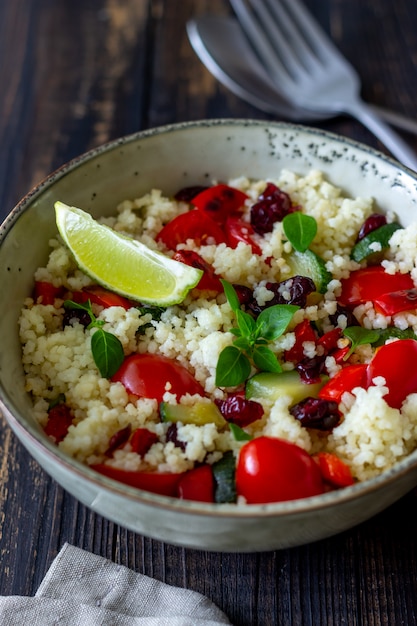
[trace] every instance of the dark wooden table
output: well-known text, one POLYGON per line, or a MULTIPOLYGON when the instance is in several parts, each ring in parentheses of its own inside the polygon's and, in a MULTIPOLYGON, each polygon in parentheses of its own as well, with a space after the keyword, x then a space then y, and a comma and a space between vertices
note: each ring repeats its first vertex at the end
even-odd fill
MULTIPOLYGON (((0 0, 0 210, 3 218, 17 201, 48 173, 81 152, 119 136, 150 127, 177 121, 219 117, 267 118, 265 114, 239 100, 216 82, 193 53, 184 28, 189 17, 206 12, 227 14, 230 10, 227 0, 0 0)), ((328 540, 297 548, 261 554, 219 554, 179 548, 134 534, 92 513, 70 496, 29 457, 3 420, 0 432, 0 595, 33 595, 50 564, 65 541, 167 582, 204 593, 222 608, 236 626, 278 625, 417 625, 417 539, 416 494, 412 492, 389 509, 360 526, 328 540)), ((412 0, 311 0, 307 3, 359 71, 363 82, 363 96, 369 101, 417 117, 417 4, 412 0)), ((385 150, 360 123, 341 117, 319 125, 385 150)), ((404 136, 417 151, 417 137, 404 136)))

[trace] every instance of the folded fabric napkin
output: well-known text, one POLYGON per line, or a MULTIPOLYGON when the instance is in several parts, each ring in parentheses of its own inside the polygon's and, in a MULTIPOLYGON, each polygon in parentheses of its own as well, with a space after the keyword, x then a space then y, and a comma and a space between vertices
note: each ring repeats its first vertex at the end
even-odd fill
POLYGON ((171 586, 73 546, 65 544, 53 562, 34 597, 22 597, 18 596, 0 597, 0 625, 5 626, 21 626, 26 623, 33 626, 217 626, 230 623, 224 613, 206 597, 196 592, 171 586))

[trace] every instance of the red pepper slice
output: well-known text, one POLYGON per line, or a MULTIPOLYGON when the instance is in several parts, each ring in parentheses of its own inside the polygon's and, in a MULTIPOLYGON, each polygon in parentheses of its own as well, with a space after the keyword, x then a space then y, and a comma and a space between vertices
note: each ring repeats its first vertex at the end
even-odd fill
POLYGON ((293 347, 285 352, 285 360, 295 363, 299 363, 305 356, 304 352, 303 343, 308 341, 316 343, 316 336, 313 328, 309 320, 304 320, 294 328, 295 337, 295 343, 293 347))
POLYGON ((243 192, 224 184, 218 184, 203 191, 195 196, 192 200, 192 204, 204 214, 208 215, 219 224, 224 224, 227 217, 243 211, 245 200, 249 197, 243 192))
POLYGON ((400 312, 414 310, 417 308, 417 288, 405 289, 402 290, 384 294, 375 299, 374 304, 376 310, 385 315, 391 316, 400 312))
POLYGON ((342 289, 339 301, 342 305, 353 308, 361 304, 369 301, 373 302, 384 294, 415 288, 410 274, 387 274, 382 266, 370 266, 352 272, 348 278, 341 281, 342 285, 342 289))
POLYGON ((235 249, 239 243, 242 242, 251 246, 253 254, 262 255, 262 251, 259 245, 254 241, 253 236, 255 232, 251 224, 237 217, 227 217, 225 226, 228 246, 235 249))
POLYGON ((208 263, 197 253, 191 250, 178 250, 173 257, 174 259, 192 267, 203 270, 205 272, 196 287, 197 289, 215 291, 219 293, 223 293, 223 287, 219 277, 216 274, 212 266, 208 263))
POLYGON ((64 288, 62 286, 56 287, 51 283, 44 281, 36 281, 34 288, 34 299, 36 303, 40 298, 40 304, 47 305, 54 305, 55 299, 62 296, 64 292, 64 288))
POLYGON ((178 492, 179 498, 189 500, 213 503, 214 501, 214 479, 212 469, 210 465, 202 465, 186 472, 182 475, 178 483, 178 492))
POLYGON ((374 378, 380 376, 384 377, 387 386, 389 390, 388 394, 383 397, 389 406, 399 409, 405 399, 409 394, 417 392, 417 369, 415 365, 417 361, 417 341, 410 339, 399 340, 394 341, 378 348, 373 358, 367 368, 367 386, 371 385, 374 378))
POLYGON ((177 486, 180 478, 183 474, 173 473, 139 472, 129 471, 117 468, 104 464, 95 464, 90 467, 101 474, 124 484, 151 492, 172 497, 177 497, 178 493, 177 486))
POLYGON ((354 364, 352 365, 348 365, 342 369, 322 387, 318 394, 319 398, 340 403, 344 392, 350 392, 357 387, 367 387, 367 364, 354 364))
POLYGON ((326 452, 321 452, 316 455, 322 475, 323 479, 331 485, 335 487, 346 487, 354 484, 354 479, 350 467, 334 454, 326 452))
POLYGON ((114 306, 119 306, 127 310, 135 306, 130 300, 121 296, 98 285, 92 285, 80 291, 74 292, 72 298, 73 301, 80 304, 88 301, 89 300, 93 303, 106 308, 114 306))
POLYGON ((159 440, 158 436, 153 432, 145 428, 137 428, 132 434, 130 441, 130 444, 132 448, 132 451, 142 456, 144 456, 149 450, 153 444, 158 442, 159 440))
POLYGON ((338 348, 337 343, 342 335, 342 328, 337 327, 321 336, 317 341, 317 346, 322 346, 326 353, 327 354, 331 353, 334 350, 338 348))
POLYGON ((174 251, 178 245, 184 243, 189 239, 196 243, 199 246, 207 244, 210 240, 214 240, 215 244, 226 243, 226 237, 219 225, 210 217, 197 210, 190 210, 189 212, 179 215, 165 225, 156 237, 156 241, 164 243, 167 248, 174 251))

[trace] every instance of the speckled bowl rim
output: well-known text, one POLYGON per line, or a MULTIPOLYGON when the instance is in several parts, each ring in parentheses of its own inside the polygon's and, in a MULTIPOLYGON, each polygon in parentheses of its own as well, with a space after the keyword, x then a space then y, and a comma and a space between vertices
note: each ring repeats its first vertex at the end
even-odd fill
MULTIPOLYGON (((286 517, 296 514, 314 512, 356 499, 383 488, 408 473, 417 468, 417 450, 391 468, 378 476, 345 488, 308 498, 260 505, 212 504, 178 499, 149 492, 122 484, 98 473, 76 460, 66 455, 23 416, 16 412, 6 390, 0 384, 0 409, 4 409, 4 416, 14 430, 21 434, 22 440, 29 436, 32 444, 41 453, 61 462, 62 466, 75 475, 119 496, 161 509, 196 515, 216 517, 228 517, 238 519, 272 517, 286 517)), ((133 133, 98 146, 74 158, 51 173, 26 194, 11 211, 0 226, 0 245, 22 213, 29 209, 33 201, 56 181, 85 162, 103 153, 147 137, 181 131, 185 129, 217 126, 244 127, 255 126, 282 129, 340 143, 376 158, 396 167, 410 176, 415 180, 417 190, 417 174, 392 158, 373 148, 356 141, 328 131, 288 122, 276 122, 265 120, 235 119, 221 118, 210 120, 201 120, 165 125, 133 133)), ((417 470, 415 481, 417 486, 417 470)))

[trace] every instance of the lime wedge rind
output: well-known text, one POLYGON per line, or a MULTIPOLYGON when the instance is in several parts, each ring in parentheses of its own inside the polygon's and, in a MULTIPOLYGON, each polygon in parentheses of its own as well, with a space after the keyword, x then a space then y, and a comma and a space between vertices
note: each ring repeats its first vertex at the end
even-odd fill
POLYGON ((202 275, 202 271, 169 258, 157 251, 151 249, 139 241, 130 238, 94 220, 92 216, 78 208, 69 206, 59 200, 55 205, 57 228, 64 242, 70 250, 79 268, 97 283, 112 291, 137 302, 162 306, 170 306, 182 302, 190 290, 197 285, 202 275))

